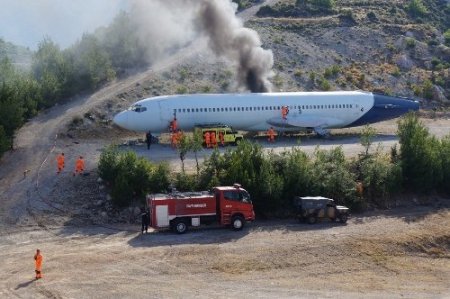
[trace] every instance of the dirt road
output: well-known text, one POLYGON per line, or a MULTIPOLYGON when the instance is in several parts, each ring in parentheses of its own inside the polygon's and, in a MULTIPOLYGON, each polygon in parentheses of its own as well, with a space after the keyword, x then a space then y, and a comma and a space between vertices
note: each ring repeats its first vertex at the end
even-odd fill
POLYGON ((145 235, 134 232, 114 231, 97 227, 70 227, 14 233, 2 236, 0 255, 4 277, 0 282, 0 296, 7 298, 174 298, 233 298, 237 297, 256 298, 332 298, 442 298, 450 295, 449 211, 437 212, 428 208, 416 208, 407 212, 373 216, 355 217, 346 225, 322 223, 316 225, 300 224, 292 220, 263 222, 257 222, 238 232, 220 228, 199 229, 183 235, 176 235, 169 232, 155 232, 145 235), (44 254, 44 280, 33 281, 33 252, 38 246, 44 254))

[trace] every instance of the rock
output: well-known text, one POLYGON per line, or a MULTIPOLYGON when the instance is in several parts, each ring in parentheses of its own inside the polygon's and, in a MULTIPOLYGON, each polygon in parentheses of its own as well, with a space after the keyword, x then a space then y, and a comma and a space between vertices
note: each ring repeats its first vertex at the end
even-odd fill
POLYGON ((95 202, 95 206, 101 206, 103 204, 103 200, 98 200, 95 202))
POLYGON ((444 90, 442 87, 435 85, 433 85, 432 93, 433 95, 433 100, 434 100, 438 101, 442 103, 443 102, 449 102, 449 98, 448 100, 445 95, 444 90))
POLYGON ((414 34, 410 31, 407 31, 405 34, 406 37, 415 38, 414 34))
POLYGON ((404 71, 407 71, 411 69, 414 65, 414 64, 411 60, 407 55, 401 55, 396 58, 395 62, 400 69, 404 71))
POLYGON ((101 184, 103 181, 103 180, 100 176, 97 180, 97 183, 101 184))
POLYGON ((106 218, 108 216, 107 212, 104 211, 100 213, 100 214, 102 218, 106 218))
POLYGON ((103 185, 99 185, 99 190, 104 190, 105 188, 105 186, 103 185))
POLYGON ((111 201, 112 199, 111 195, 109 194, 107 194, 105 198, 106 198, 107 201, 111 201))

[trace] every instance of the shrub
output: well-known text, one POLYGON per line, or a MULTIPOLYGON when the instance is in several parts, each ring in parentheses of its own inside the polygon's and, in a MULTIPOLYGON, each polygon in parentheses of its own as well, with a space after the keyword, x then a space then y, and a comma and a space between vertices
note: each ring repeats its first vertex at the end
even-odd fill
POLYGON ((144 158, 138 157, 135 153, 130 151, 126 152, 119 152, 115 147, 109 147, 101 154, 98 169, 99 174, 102 179, 111 184, 112 190, 112 198, 113 202, 116 206, 123 207, 128 205, 134 201, 143 200, 147 192, 161 192, 167 190, 169 183, 169 167, 165 164, 154 165, 144 158))
POLYGON ((408 37, 405 39, 406 43, 406 47, 409 48, 414 48, 416 44, 416 40, 414 38, 408 37))
POLYGON ((378 149, 375 154, 366 156, 359 161, 360 167, 360 175, 364 188, 364 195, 371 201, 379 206, 386 207, 386 203, 389 197, 392 193, 401 190, 402 174, 400 165, 396 163, 391 163, 389 155, 382 154, 378 149))
POLYGON ((428 130, 419 120, 416 114, 410 113, 398 121, 398 130, 399 142, 401 146, 401 153, 400 158, 404 182, 406 187, 415 191, 424 192, 433 190, 441 184, 443 176, 442 167, 442 162, 440 158, 440 142, 434 136, 430 136, 428 130))
POLYGON ((450 29, 447 29, 444 34, 445 42, 446 45, 449 46, 450 46, 450 29))
POLYGON ((317 149, 314 154, 315 159, 311 168, 311 187, 312 195, 323 195, 335 199, 339 203, 348 205, 351 209, 360 209, 362 206, 362 202, 356 197, 356 189, 354 175, 351 173, 349 165, 345 159, 345 157, 341 146, 329 151, 317 149))
POLYGON ((427 9, 423 3, 422 0, 411 0, 407 8, 410 14, 415 17, 423 16, 428 12, 427 9))

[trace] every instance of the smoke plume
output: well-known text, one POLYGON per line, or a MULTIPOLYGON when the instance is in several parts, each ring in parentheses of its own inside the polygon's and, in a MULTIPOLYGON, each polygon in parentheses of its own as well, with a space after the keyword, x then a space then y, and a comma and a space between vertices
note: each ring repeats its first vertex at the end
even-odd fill
POLYGON ((238 82, 240 86, 246 87, 252 92, 270 92, 271 85, 268 79, 271 76, 273 63, 273 55, 271 50, 264 50, 261 46, 261 42, 259 36, 256 31, 244 27, 240 19, 236 17, 236 6, 229 0, 202 0, 197 24, 201 31, 207 35, 209 42, 210 48, 218 55, 224 56, 236 63, 237 67, 238 82))
POLYGON ((271 50, 266 50, 261 47, 261 41, 256 31, 244 27, 242 22, 236 15, 237 5, 230 0, 157 0, 151 1, 135 0, 130 12, 131 18, 136 23, 141 42, 145 42, 150 62, 154 61, 167 53, 181 48, 200 36, 206 36, 209 48, 218 56, 225 57, 236 66, 238 86, 253 92, 268 92, 272 89, 269 79, 272 74, 273 55, 271 50))

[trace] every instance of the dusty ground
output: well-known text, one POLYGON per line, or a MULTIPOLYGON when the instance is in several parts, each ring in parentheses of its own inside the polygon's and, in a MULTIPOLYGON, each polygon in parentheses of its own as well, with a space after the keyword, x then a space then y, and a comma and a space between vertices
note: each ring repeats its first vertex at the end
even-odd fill
MULTIPOLYGON (((441 298, 450 296, 450 230, 448 200, 437 206, 411 206, 390 211, 355 216, 344 226, 324 222, 313 226, 297 223, 293 220, 257 221, 240 232, 219 228, 195 230, 181 236, 166 232, 153 232, 147 235, 140 235, 138 225, 93 224, 84 212, 91 209, 97 193, 73 193, 79 187, 95 184, 95 169, 100 152, 107 144, 120 142, 137 136, 106 134, 104 139, 62 138, 58 135, 76 115, 81 115, 151 76, 183 61, 185 57, 194 54, 197 49, 190 49, 177 56, 172 57, 144 72, 112 84, 94 94, 51 109, 26 124, 17 134, 14 151, 5 155, 0 162, 0 255, 2 273, 6 274, 0 282, 0 296, 6 298, 212 298, 248 297, 253 298, 342 297, 347 298, 441 298), (44 256, 44 280, 34 281, 33 256, 36 248, 40 248, 44 256), (77 155, 85 156, 90 177, 74 177, 70 175, 77 155), (59 151, 65 151, 67 158, 65 172, 57 177, 54 159, 59 151), (83 211, 73 209, 78 203, 84 206, 83 211)), ((324 148, 342 145, 347 155, 354 155, 362 150, 354 131, 338 131, 332 139, 302 138, 300 144, 294 139, 282 139, 275 146, 260 142, 269 150, 281 151, 296 145, 311 153, 318 144, 324 148)), ((166 145, 155 145, 149 152, 142 145, 131 148, 155 161, 167 160, 176 171, 179 166, 178 155, 166 145)), ((396 142, 394 121, 376 125, 380 134, 376 141, 388 148, 396 142)), ((433 134, 440 136, 450 133, 450 120, 445 118, 437 120, 423 119, 433 134)), ((188 155, 188 167, 193 168, 194 159, 188 155)))

